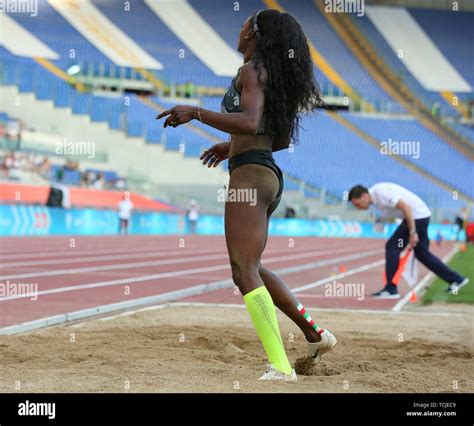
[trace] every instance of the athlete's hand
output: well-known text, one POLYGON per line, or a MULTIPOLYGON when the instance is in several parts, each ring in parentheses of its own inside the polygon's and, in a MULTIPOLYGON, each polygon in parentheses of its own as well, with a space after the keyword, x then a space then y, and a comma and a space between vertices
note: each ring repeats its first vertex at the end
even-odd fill
POLYGON ((156 119, 161 119, 162 117, 169 116, 165 121, 163 125, 164 129, 168 126, 176 127, 182 124, 184 124, 190 121, 196 117, 196 108, 192 106, 188 105, 178 105, 174 107, 163 112, 156 116, 156 119))
POLYGON ((228 158, 229 151, 230 147, 230 142, 225 142, 223 143, 219 143, 204 151, 200 158, 203 162, 203 165, 208 165, 208 168, 212 167, 216 167, 222 161, 228 158))
POLYGON ((417 244, 419 242, 419 238, 417 233, 413 233, 415 234, 410 235, 409 240, 410 245, 414 248, 417 244))

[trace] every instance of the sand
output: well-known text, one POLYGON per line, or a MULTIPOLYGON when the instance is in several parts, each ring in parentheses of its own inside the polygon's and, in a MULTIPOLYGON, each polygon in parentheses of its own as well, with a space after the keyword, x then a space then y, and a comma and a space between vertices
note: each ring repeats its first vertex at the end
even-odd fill
MULTIPOLYGON (((108 320, 95 319, 83 323, 54 327, 14 336, 0 336, 0 356, 2 367, 0 378, 0 392, 308 392, 474 392, 473 341, 473 306, 455 306, 451 313, 448 305, 441 307, 435 305, 398 314, 348 311, 309 311, 317 322, 332 331, 338 337, 338 344, 308 376, 299 375, 297 383, 258 382, 257 378, 265 371, 266 358, 245 309, 229 307, 189 306, 170 306, 161 309, 144 311, 108 320)), ((290 363, 305 355, 306 347, 303 335, 287 318, 279 314, 280 325, 290 363)))

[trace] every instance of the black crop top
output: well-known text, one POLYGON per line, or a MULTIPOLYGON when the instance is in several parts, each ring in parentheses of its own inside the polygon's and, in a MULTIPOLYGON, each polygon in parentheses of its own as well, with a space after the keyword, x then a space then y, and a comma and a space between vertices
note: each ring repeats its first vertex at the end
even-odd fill
MULTIPOLYGON (((240 73, 240 68, 238 74, 233 78, 232 82, 224 96, 221 103, 221 112, 226 113, 234 113, 242 111, 240 105, 241 94, 236 87, 235 83, 240 73)), ((265 111, 263 114, 256 133, 258 135, 271 135, 271 132, 265 128, 265 111)))

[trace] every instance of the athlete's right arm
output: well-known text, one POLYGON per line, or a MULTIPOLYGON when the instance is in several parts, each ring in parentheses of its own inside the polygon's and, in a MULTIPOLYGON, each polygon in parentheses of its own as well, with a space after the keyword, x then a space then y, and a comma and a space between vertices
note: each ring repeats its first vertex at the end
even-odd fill
POLYGON ((195 106, 195 118, 200 119, 203 123, 222 131, 231 134, 255 135, 263 114, 265 97, 262 85, 259 83, 257 73, 251 64, 247 62, 241 69, 239 77, 239 82, 242 87, 242 91, 240 99, 240 106, 241 112, 229 113, 224 113, 216 112, 199 108, 199 115, 195 106))

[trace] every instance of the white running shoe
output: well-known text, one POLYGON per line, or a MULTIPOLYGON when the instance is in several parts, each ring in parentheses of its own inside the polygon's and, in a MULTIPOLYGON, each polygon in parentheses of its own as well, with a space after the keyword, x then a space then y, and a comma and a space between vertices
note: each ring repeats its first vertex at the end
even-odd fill
POLYGON ((268 366, 267 371, 257 380, 262 380, 285 381, 297 381, 297 377, 294 369, 293 368, 290 374, 286 374, 276 369, 272 364, 268 364, 268 366))
POLYGON ((400 298, 400 294, 398 292, 397 286, 391 283, 385 285, 385 287, 381 290, 377 292, 371 294, 372 297, 382 299, 398 299, 400 298))
POLYGON ((454 282, 449 285, 448 288, 447 292, 450 294, 452 294, 457 295, 460 289, 469 283, 469 278, 465 277, 461 282, 454 282))
POLYGON ((324 353, 328 352, 333 349, 337 342, 337 340, 334 335, 329 332, 328 330, 324 330, 321 334, 321 340, 318 342, 313 342, 315 343, 308 342, 308 355, 315 359, 315 364, 319 364, 321 360, 324 353))

